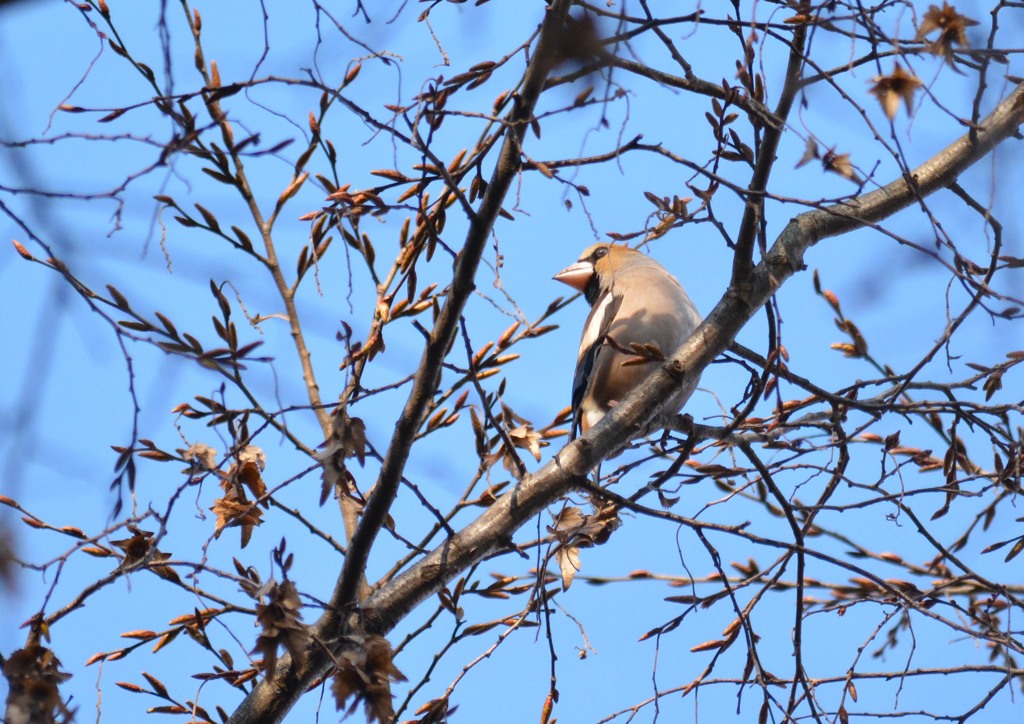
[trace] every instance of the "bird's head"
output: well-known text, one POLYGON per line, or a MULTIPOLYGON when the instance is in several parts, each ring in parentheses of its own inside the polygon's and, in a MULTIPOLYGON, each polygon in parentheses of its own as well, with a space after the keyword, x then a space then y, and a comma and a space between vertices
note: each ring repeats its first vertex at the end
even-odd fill
POLYGON ((575 263, 557 273, 553 278, 583 293, 589 303, 593 304, 601 289, 609 287, 616 272, 633 262, 647 258, 644 254, 626 246, 607 243, 597 243, 585 249, 575 263))

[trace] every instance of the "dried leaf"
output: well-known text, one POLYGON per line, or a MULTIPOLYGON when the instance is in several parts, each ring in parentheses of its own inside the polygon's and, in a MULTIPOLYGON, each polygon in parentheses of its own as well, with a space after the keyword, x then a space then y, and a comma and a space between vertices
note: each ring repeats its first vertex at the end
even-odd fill
POLYGON ((523 424, 508 432, 509 438, 515 447, 527 449, 535 459, 539 462, 541 457, 540 449, 543 444, 540 433, 533 430, 529 424, 523 424))
POLYGON ((894 119, 901 100, 905 103, 908 115, 912 112, 914 95, 917 89, 923 85, 921 80, 912 74, 906 71, 897 63, 889 76, 877 76, 872 79, 873 85, 869 92, 875 95, 890 121, 894 119))
POLYGON ((943 57, 948 64, 952 67, 954 58, 954 46, 969 47, 965 28, 977 25, 977 21, 959 14, 956 9, 944 0, 942 8, 932 4, 924 17, 917 33, 916 40, 921 41, 933 31, 938 30, 939 34, 935 40, 929 42, 926 46, 927 51, 943 57))
POLYGON ((859 183, 860 179, 853 167, 849 153, 836 154, 831 148, 822 158, 822 163, 824 170, 837 174, 854 182, 859 183))
POLYGON ((570 546, 559 548, 556 552, 556 560, 560 569, 563 590, 568 590, 573 580, 575 575, 580 569, 580 561, 578 548, 570 546))
POLYGON ((368 721, 391 722, 394 718, 390 681, 405 681, 404 676, 393 663, 393 654, 389 643, 383 637, 372 635, 352 641, 351 647, 338 657, 338 664, 331 687, 338 710, 346 709, 350 713, 362 700, 368 721), (348 704, 350 696, 354 700, 348 704))
POLYGON ((276 671, 277 651, 279 646, 285 648, 294 661, 302 662, 309 639, 308 630, 301 620, 301 612, 302 604, 293 581, 286 580, 279 584, 270 581, 264 594, 266 600, 256 604, 256 618, 262 629, 252 653, 261 653, 263 657, 263 668, 268 679, 273 679, 276 671))

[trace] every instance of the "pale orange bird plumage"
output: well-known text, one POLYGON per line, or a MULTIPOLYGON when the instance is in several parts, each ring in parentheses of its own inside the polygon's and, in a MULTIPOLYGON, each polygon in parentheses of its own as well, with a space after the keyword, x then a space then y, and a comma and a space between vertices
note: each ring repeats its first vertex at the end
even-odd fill
MULTIPOLYGON (((648 346, 667 358, 694 332, 701 320, 700 314, 678 281, 659 263, 644 253, 622 245, 599 243, 584 249, 577 262, 556 274, 553 278, 583 293, 592 308, 582 332, 572 393, 573 419, 572 435, 585 433, 652 373, 659 362, 656 358, 645 361, 634 351, 633 345, 648 346)), ((691 384, 676 392, 663 410, 669 413, 678 411, 690 397, 697 384, 695 379, 691 384)))

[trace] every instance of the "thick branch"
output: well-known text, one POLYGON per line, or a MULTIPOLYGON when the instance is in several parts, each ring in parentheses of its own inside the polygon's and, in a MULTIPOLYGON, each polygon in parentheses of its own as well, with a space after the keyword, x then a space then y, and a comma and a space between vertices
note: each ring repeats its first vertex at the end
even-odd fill
POLYGON ((615 429, 621 426, 630 431, 642 429, 660 413, 659 403, 670 398, 672 390, 689 382, 719 355, 728 349, 736 334, 790 276, 804 268, 804 253, 822 239, 843 234, 880 221, 913 204, 929 194, 954 182, 962 172, 1010 136, 1015 135, 1024 118, 1024 84, 1020 84, 980 125, 981 129, 964 135, 909 174, 860 197, 804 213, 791 220, 750 276, 743 294, 730 287, 693 336, 678 349, 667 363, 593 428, 588 437, 599 449, 611 451, 624 444, 628 438, 615 429))
MULTIPOLYGON (((536 50, 528 66, 514 107, 509 115, 505 139, 491 179, 478 211, 472 219, 465 243, 455 262, 452 281, 445 302, 427 342, 404 410, 398 421, 378 478, 349 547, 342 571, 327 609, 312 628, 315 644, 299 663, 289 656, 279 662, 275 679, 263 679, 231 717, 232 722, 276 722, 281 720, 312 681, 326 672, 333 663, 325 648, 343 637, 343 629, 348 623, 346 613, 354 609, 360 581, 375 539, 386 519, 397 492, 412 445, 440 381, 442 363, 455 338, 462 313, 475 288, 475 275, 506 194, 521 166, 521 145, 526 131, 532 121, 534 108, 550 71, 558 61, 560 40, 571 0, 557 0, 548 6, 536 50)), ((474 554, 468 560, 480 558, 474 554)))
POLYGON ((455 338, 465 305, 475 289, 476 271, 507 191, 521 164, 521 142, 532 119, 534 108, 548 74, 558 58, 558 42, 570 2, 564 0, 549 7, 536 52, 526 72, 517 105, 510 115, 505 139, 494 171, 478 212, 471 222, 465 244, 456 259, 452 282, 444 304, 427 342, 413 382, 413 388, 398 423, 372 494, 364 510, 361 523, 353 538, 332 601, 332 607, 339 610, 352 603, 374 540, 386 518, 398 489, 410 450, 440 381, 442 363, 455 338))
MULTIPOLYGON (((931 193, 954 182, 959 174, 1017 131, 1024 117, 1024 88, 1022 84, 981 123, 981 130, 965 135, 911 173, 857 199, 804 213, 792 219, 746 280, 742 294, 731 286, 692 337, 675 352, 669 361, 584 436, 571 443, 537 473, 527 477, 477 519, 367 599, 359 606, 362 625, 367 632, 387 633, 415 607, 471 565, 510 544, 515 530, 582 480, 594 466, 627 443, 640 430, 661 414, 660 403, 671 398, 673 390, 687 383, 729 347, 738 332, 790 276, 804 268, 803 256, 817 241, 881 221, 931 193)), ((519 164, 519 145, 524 129, 521 123, 511 126, 493 182, 457 263, 449 305, 472 289, 472 277, 501 200, 519 164)), ((278 664, 279 674, 273 683, 261 682, 234 715, 232 721, 279 721, 308 683, 328 669, 330 659, 318 649, 297 669, 288 657, 278 664)), ((411 441, 403 438, 403 430, 415 430, 420 418, 412 401, 432 392, 438 372, 425 366, 446 349, 443 320, 450 319, 453 335, 464 299, 448 314, 442 313, 424 354, 423 368, 399 426, 379 485, 393 483, 389 475, 400 475, 411 441)), ((329 610, 314 627, 314 634, 321 642, 337 639, 339 607, 329 610)), ((533 107, 526 84, 516 117, 528 120, 533 107)), ((533 79, 540 84, 548 67, 538 66, 548 33, 542 35, 531 69, 543 68, 533 79)), ((342 579, 334 603, 351 603, 352 590, 342 579)), ((553 4, 546 24, 551 25, 556 10, 565 11, 566 2, 553 4)), ((394 493, 379 493, 382 509, 387 510, 394 493)))
MULTIPOLYGON (((734 286, 740 284, 749 272, 753 262, 753 251, 763 215, 764 201, 762 194, 766 190, 776 158, 777 149, 785 130, 784 126, 767 128, 759 148, 757 161, 749 188, 751 193, 747 198, 735 249, 732 280, 734 286)), ((806 42, 806 26, 800 25, 794 30, 784 84, 775 112, 776 116, 784 122, 788 119, 800 82, 806 42)), ((801 7, 803 12, 806 8, 806 2, 801 7)))
POLYGON ((879 221, 914 203, 917 199, 953 182, 960 173, 1014 133, 1023 120, 1024 84, 1003 101, 984 122, 974 141, 967 134, 911 173, 912 184, 903 178, 850 202, 808 212, 793 219, 749 277, 744 297, 730 288, 697 331, 664 366, 585 435, 570 444, 533 476, 528 476, 467 527, 363 603, 363 618, 368 629, 383 634, 391 629, 422 600, 432 594, 469 566, 510 541, 518 527, 585 477, 596 464, 618 450, 660 413, 659 403, 671 398, 674 389, 687 383, 729 347, 736 334, 788 278, 804 268, 803 255, 816 242, 879 221))

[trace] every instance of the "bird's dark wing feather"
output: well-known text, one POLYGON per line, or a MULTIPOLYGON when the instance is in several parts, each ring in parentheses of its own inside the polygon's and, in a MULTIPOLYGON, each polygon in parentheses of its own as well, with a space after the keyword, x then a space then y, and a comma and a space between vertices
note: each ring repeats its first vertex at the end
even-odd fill
POLYGON ((597 300, 585 325, 584 340, 590 339, 589 343, 580 353, 573 382, 572 397, 573 420, 569 440, 575 439, 580 431, 581 417, 581 405, 592 377, 592 373, 600 349, 605 342, 606 336, 622 301, 621 297, 607 293, 612 296, 607 303, 597 300), (594 325, 598 325, 595 333, 588 335, 587 330, 592 330, 594 325), (595 318, 600 314, 600 319, 595 318))

